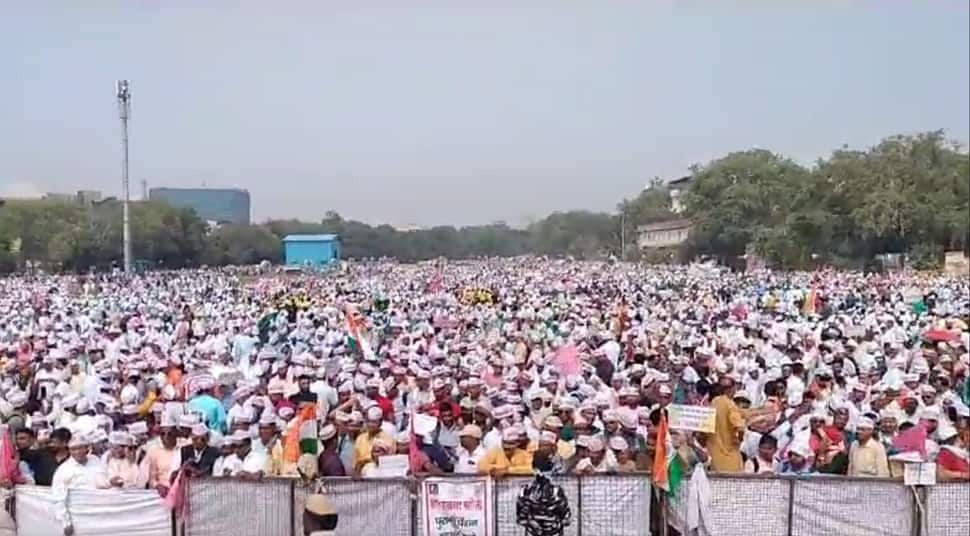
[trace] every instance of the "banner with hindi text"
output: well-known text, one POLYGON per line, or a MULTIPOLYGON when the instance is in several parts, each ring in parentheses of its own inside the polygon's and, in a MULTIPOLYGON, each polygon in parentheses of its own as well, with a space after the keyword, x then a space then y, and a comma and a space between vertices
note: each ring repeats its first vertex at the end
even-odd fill
POLYGON ((494 510, 492 502, 491 480, 486 478, 449 479, 429 478, 422 481, 421 499, 423 506, 425 536, 493 536, 493 522, 492 517, 494 510))

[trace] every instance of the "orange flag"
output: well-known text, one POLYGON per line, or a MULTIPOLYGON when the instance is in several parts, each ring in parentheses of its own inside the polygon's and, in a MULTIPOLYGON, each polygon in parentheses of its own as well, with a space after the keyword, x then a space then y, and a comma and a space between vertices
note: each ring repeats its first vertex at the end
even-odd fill
POLYGON ((669 432, 666 413, 662 411, 660 421, 657 430, 655 453, 652 469, 652 476, 654 484, 658 487, 665 490, 669 490, 668 467, 668 438, 669 432))

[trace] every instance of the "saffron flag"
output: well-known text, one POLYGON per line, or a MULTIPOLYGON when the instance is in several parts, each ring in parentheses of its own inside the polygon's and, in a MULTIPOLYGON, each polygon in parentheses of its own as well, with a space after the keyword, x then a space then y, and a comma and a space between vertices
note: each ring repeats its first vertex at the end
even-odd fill
POLYGON ((308 440, 312 438, 314 442, 313 450, 316 450, 316 406, 305 406, 297 415, 295 425, 290 427, 284 439, 284 450, 283 457, 285 462, 296 463, 301 455, 304 442, 309 443, 308 440))

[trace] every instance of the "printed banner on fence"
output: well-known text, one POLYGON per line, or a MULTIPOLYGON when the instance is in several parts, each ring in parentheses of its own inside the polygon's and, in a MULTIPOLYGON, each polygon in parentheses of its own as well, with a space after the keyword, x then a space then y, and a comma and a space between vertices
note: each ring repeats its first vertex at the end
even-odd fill
POLYGON ((714 433, 715 429, 715 417, 716 413, 715 409, 711 407, 672 404, 667 407, 668 413, 668 420, 670 429, 687 430, 708 433, 714 433))
POLYGON ((491 487, 491 480, 487 478, 456 479, 441 479, 429 478, 422 481, 422 499, 424 503, 424 516, 425 536, 493 536, 491 515, 493 511, 491 487))

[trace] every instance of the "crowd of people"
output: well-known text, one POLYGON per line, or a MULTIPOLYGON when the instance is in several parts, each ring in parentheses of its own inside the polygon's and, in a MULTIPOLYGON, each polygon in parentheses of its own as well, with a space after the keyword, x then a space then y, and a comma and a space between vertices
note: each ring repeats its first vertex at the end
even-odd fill
POLYGON ((262 477, 385 476, 402 468, 389 457, 406 454, 408 474, 583 474, 648 471, 653 467, 658 429, 669 404, 706 405, 717 410, 714 434, 671 429, 669 442, 687 472, 700 465, 710 472, 901 477, 903 462, 936 461, 939 478, 970 480, 969 285, 967 278, 910 273, 734 273, 712 266, 657 267, 529 258, 525 259, 420 264, 359 263, 324 274, 241 274, 212 269, 128 275, 10 277, 0 280, 0 415, 14 441, 0 484, 36 483, 62 493, 71 488, 150 488, 165 496, 181 476, 262 477))

